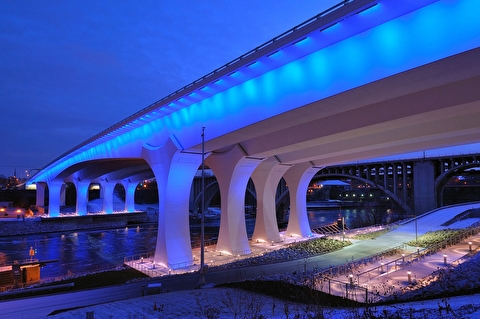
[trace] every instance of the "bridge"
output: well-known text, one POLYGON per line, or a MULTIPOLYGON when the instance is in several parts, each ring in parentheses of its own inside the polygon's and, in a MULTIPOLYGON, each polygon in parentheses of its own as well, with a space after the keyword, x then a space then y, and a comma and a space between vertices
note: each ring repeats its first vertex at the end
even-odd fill
POLYGON ((378 161, 371 161, 330 166, 323 168, 314 176, 312 180, 336 179, 340 178, 360 181, 365 187, 379 189, 400 206, 407 214, 412 215, 426 212, 445 205, 458 204, 480 198, 480 187, 477 181, 465 185, 466 181, 460 185, 447 185, 452 177, 469 175, 469 170, 480 167, 480 153, 470 154, 403 159, 397 159, 378 161))
MULTIPOLYGON (((480 167, 480 153, 470 153, 438 156, 438 153, 448 152, 452 150, 446 149, 444 150, 435 150, 435 154, 405 154, 401 157, 387 158, 374 161, 367 161, 328 166, 320 169, 311 179, 310 185, 327 180, 356 180, 358 185, 365 189, 363 201, 370 201, 367 197, 375 195, 370 190, 378 190, 395 203, 408 215, 420 214, 447 205, 458 204, 480 199, 480 186, 476 172, 480 167), (452 178, 462 179, 454 183, 450 182, 452 178), (420 176, 417 172, 421 172, 425 176, 420 176)), ((217 179, 212 175, 207 173, 204 179, 205 190, 204 199, 204 210, 217 203, 212 199, 217 196, 219 192, 217 179)), ((202 186, 202 179, 198 175, 192 184, 189 211, 194 212, 200 212, 201 208, 202 186)), ((288 206, 288 187, 283 179, 279 181, 276 196, 276 210, 281 212, 281 205, 288 206)), ((256 195, 254 183, 250 180, 247 186, 245 203, 255 205, 256 195)), ((335 197, 325 199, 340 199, 335 197)))
MULTIPOLYGON (((480 109, 480 21, 477 16, 479 5, 471 0, 447 1, 420 0, 399 2, 394 0, 356 0, 342 2, 178 90, 89 139, 54 160, 29 180, 37 186, 37 207, 48 207, 48 216, 59 217, 67 182, 76 188, 76 214, 87 215, 88 189, 92 183, 101 185, 104 213, 113 213, 113 189, 120 184, 126 191, 125 209, 133 212, 135 191, 139 182, 153 177, 157 181, 159 197, 159 223, 155 262, 175 269, 193 263, 189 231, 189 196, 193 178, 204 162, 214 172, 221 194, 221 217, 217 251, 235 255, 251 253, 245 227, 244 206, 245 189, 250 178, 254 182, 257 195, 257 217, 253 239, 280 241, 276 222, 274 197, 278 182, 282 177, 288 185, 290 197, 290 214, 287 231, 291 236, 308 237, 311 233, 306 214, 305 194, 311 179, 323 167, 415 151, 478 142, 480 109)), ((419 167, 418 174, 423 177, 428 169, 419 167)))

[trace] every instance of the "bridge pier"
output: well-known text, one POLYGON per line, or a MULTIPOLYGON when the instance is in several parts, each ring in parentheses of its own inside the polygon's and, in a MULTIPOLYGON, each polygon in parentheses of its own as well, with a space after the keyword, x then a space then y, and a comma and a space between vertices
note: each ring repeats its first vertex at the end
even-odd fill
POLYGON ((435 199, 435 175, 434 166, 431 161, 422 161, 414 163, 414 174, 413 178, 414 186, 414 210, 416 215, 421 214, 436 208, 435 199))
POLYGON ((275 197, 278 184, 284 174, 292 165, 287 165, 279 164, 277 160, 272 158, 262 162, 255 170, 251 177, 254 183, 257 197, 257 206, 256 221, 252 239, 252 241, 262 240, 269 242, 277 242, 281 241, 279 233, 276 215, 276 208, 275 197))
POLYGON ((307 237, 312 235, 308 219, 306 205, 305 195, 307 192, 309 184, 314 175, 320 170, 320 168, 314 167, 309 163, 302 163, 304 164, 299 164, 292 167, 285 173, 284 178, 288 186, 290 194, 290 214, 287 229, 287 235, 295 235, 303 237, 307 237))
POLYGON ((201 163, 201 154, 182 153, 170 139, 159 148, 153 149, 143 147, 142 156, 149 164, 154 174, 157 181, 159 196, 159 209, 158 232, 154 260, 157 263, 165 265, 172 269, 193 265, 193 259, 190 240, 189 217, 189 193, 191 189, 191 183, 201 163))
POLYGON ((249 178, 254 170, 263 160, 263 158, 254 158, 246 156, 239 146, 235 146, 231 149, 221 154, 213 154, 208 157, 206 161, 208 166, 213 170, 219 184, 221 200, 221 214, 219 235, 216 250, 235 255, 250 254, 250 249, 246 230, 245 217, 245 192, 249 178))
POLYGON ((48 183, 49 196, 48 215, 51 217, 56 217, 60 216, 60 193, 62 189, 63 183, 62 181, 52 181, 48 183))
POLYGON ((104 181, 100 183, 101 187, 101 198, 103 199, 102 208, 105 214, 112 214, 114 210, 113 207, 113 194, 116 183, 114 182, 108 182, 104 181))
POLYGON ((134 181, 130 181, 129 179, 125 181, 124 182, 123 180, 121 184, 124 186, 125 192, 125 210, 129 212, 131 212, 135 211, 135 206, 134 199, 136 188, 138 184, 138 182, 134 181))
POLYGON ((90 181, 78 181, 75 184, 77 190, 76 207, 76 212, 79 216, 83 216, 87 215, 88 190, 89 189, 90 181))
POLYGON ((47 185, 46 183, 42 182, 37 182, 36 185, 36 206, 39 207, 44 207, 45 205, 45 193, 47 185))

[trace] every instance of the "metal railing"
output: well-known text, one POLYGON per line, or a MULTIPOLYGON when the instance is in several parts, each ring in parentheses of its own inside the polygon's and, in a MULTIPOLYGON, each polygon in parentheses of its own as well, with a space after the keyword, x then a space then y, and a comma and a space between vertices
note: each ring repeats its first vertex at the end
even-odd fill
POLYGON ((344 282, 325 277, 320 280, 315 281, 315 289, 319 291, 344 298, 362 303, 367 303, 372 302, 372 297, 367 288, 358 285, 353 282, 344 282))
MULTIPOLYGON (((375 278, 392 270, 397 270, 410 265, 415 262, 419 261, 426 256, 432 255, 445 248, 459 243, 467 238, 480 233, 480 226, 469 228, 468 229, 437 244, 422 249, 418 248, 416 252, 410 253, 394 259, 388 262, 359 273, 354 274, 354 270, 362 266, 379 262, 387 257, 397 254, 399 250, 404 250, 406 244, 401 245, 383 252, 345 264, 331 267, 320 272, 316 275, 315 284, 316 289, 326 293, 356 301, 370 303, 380 301, 385 297, 368 290, 368 285, 361 284, 362 280, 365 283, 375 278), (347 282, 333 279, 331 278, 343 275, 348 278, 347 282)), ((469 250, 470 254, 474 252, 470 245, 469 250)))

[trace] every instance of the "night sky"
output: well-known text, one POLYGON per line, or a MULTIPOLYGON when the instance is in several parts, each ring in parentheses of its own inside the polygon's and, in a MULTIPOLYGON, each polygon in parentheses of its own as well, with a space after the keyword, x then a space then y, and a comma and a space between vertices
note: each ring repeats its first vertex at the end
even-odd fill
POLYGON ((341 0, 274 0, 171 0, 146 1, 128 0, 108 1, 0 0, 0 175, 26 177, 26 172, 41 168, 87 139, 156 101, 338 3, 341 0))
POLYGON ((26 171, 42 168, 56 158, 92 136, 156 101, 332 6, 341 0, 301 1, 262 0, 154 1, 74 1, 0 0, 0 104, 1 115, 0 136, 0 175, 10 176, 17 172, 17 177, 26 177, 26 171))

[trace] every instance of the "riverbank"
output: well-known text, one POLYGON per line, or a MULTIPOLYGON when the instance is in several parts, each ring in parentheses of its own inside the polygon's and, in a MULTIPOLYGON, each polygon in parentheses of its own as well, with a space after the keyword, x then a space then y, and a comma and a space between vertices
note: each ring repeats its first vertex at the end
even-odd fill
MULTIPOLYGON (((437 271, 423 279, 417 278, 402 293, 404 297, 400 303, 377 305, 358 305, 354 308, 345 308, 345 299, 339 297, 326 304, 325 294, 308 289, 308 282, 315 276, 313 272, 294 272, 283 275, 263 276, 222 288, 189 290, 180 292, 173 292, 141 297, 61 312, 56 315, 51 314, 48 318, 84 318, 88 313, 103 318, 113 315, 118 317, 213 318, 251 317, 276 318, 286 318, 290 317, 307 318, 319 317, 332 319, 347 318, 425 318, 433 315, 439 318, 477 318, 480 312, 480 306, 478 302, 478 289, 479 283, 478 270, 480 266, 478 254, 467 253, 465 257, 442 270, 443 274, 439 276, 437 271), (465 291, 465 281, 470 282, 471 288, 465 291), (339 303, 335 308, 330 308, 336 299, 339 303), (434 298, 441 296, 439 300, 424 300, 434 298), (434 293, 425 295, 426 290, 434 293), (423 300, 415 303, 410 300, 423 300), (419 298, 419 293, 424 298, 419 298), (413 290, 417 294, 412 295, 413 290)), ((425 257, 408 267, 414 274, 428 264, 431 268, 439 264, 425 257)), ((458 247, 450 246, 438 254, 452 256, 458 247)), ((397 283, 390 272, 387 281, 388 285, 405 285, 403 281, 397 283)), ((464 246, 459 251, 469 252, 464 246)), ((466 241, 479 241, 469 237, 466 241)))
POLYGON ((131 225, 157 222, 159 216, 155 213, 137 212, 132 213, 100 214, 81 216, 69 216, 54 218, 28 217, 24 219, 4 219, 0 220, 0 232, 1 236, 12 236, 72 231, 99 229, 103 229, 122 228, 131 225))

